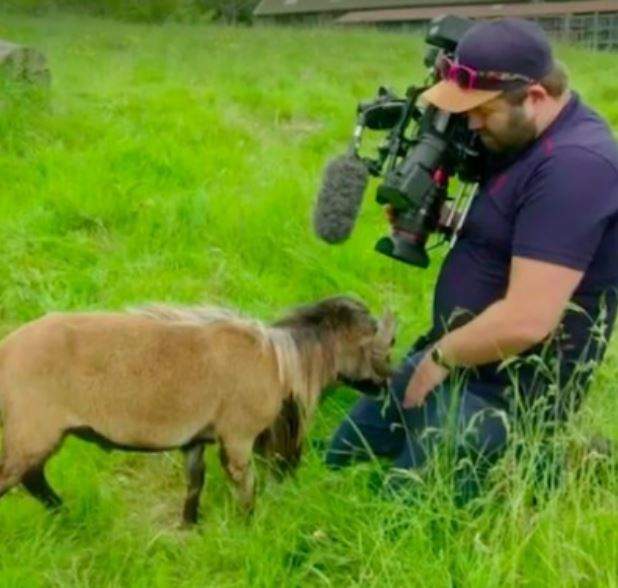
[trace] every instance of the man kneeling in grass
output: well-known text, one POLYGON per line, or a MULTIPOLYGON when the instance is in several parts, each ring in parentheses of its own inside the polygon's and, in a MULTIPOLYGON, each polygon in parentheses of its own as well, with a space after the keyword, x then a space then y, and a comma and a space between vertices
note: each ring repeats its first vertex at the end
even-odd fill
POLYGON ((336 468, 373 455, 391 458, 396 469, 415 469, 425 465, 447 430, 455 406, 455 438, 458 452, 490 464, 505 450, 509 422, 542 400, 546 408, 544 418, 552 423, 560 422, 573 407, 577 407, 595 366, 603 355, 616 316, 618 276, 618 148, 606 123, 569 89, 566 73, 553 59, 551 48, 543 31, 533 23, 514 18, 475 24, 460 41, 454 62, 447 60, 442 64, 443 79, 424 94, 425 100, 444 110, 467 115, 469 128, 477 132, 488 152, 488 164, 458 242, 445 259, 435 288, 432 330, 417 342, 394 375, 389 389, 390 403, 362 398, 336 432, 327 454, 327 463, 336 468), (560 370, 536 369, 539 364, 529 358, 549 351, 552 364, 560 370), (456 391, 454 371, 466 367, 464 387, 456 391), (522 359, 508 369, 498 369, 503 359, 520 355, 522 359), (571 303, 581 308, 577 313, 569 309, 571 303))

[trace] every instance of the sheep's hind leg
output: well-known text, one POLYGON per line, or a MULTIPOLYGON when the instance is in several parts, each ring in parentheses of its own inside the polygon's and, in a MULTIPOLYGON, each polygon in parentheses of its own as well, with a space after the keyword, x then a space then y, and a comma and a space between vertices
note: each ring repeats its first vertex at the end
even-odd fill
POLYGON ((27 491, 45 505, 48 509, 53 511, 58 509, 62 504, 62 500, 50 486, 45 476, 43 463, 38 466, 30 469, 22 478, 22 483, 27 491))
POLYGON ((28 492, 49 508, 57 508, 62 501, 49 485, 44 474, 44 465, 47 460, 57 448, 62 439, 62 432, 43 428, 35 429, 37 434, 24 438, 8 423, 5 427, 2 465, 0 467, 0 497, 17 484, 22 483, 28 492))

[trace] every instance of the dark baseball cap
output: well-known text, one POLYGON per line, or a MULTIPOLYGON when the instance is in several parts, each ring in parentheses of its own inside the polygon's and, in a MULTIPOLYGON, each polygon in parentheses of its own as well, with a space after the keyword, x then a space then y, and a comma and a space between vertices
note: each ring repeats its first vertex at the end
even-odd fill
POLYGON ((534 22, 516 18, 505 18, 497 20, 479 22, 474 25, 464 34, 457 47, 455 54, 455 64, 461 66, 479 74, 474 81, 479 80, 479 84, 463 84, 452 78, 444 79, 425 91, 422 96, 426 101, 444 110, 451 112, 464 112, 480 105, 498 96, 507 89, 511 88, 520 80, 519 86, 532 81, 538 81, 552 70, 554 62, 550 43, 543 29, 534 22))

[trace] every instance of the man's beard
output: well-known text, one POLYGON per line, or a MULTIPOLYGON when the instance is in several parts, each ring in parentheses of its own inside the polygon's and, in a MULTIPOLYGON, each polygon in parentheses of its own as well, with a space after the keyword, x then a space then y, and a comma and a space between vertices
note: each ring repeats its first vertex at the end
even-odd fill
POLYGON ((491 151, 503 154, 512 154, 520 152, 533 142, 537 134, 537 130, 532 120, 528 119, 524 108, 520 106, 512 109, 505 129, 498 135, 485 130, 478 133, 484 145, 491 151))

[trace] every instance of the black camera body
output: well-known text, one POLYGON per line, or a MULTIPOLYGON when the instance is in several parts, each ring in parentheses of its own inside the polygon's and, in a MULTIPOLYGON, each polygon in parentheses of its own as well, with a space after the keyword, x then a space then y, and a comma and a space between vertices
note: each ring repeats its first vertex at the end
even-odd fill
POLYGON ((430 47, 425 58, 425 64, 432 69, 427 85, 408 88, 405 98, 400 98, 382 86, 374 100, 359 104, 354 149, 358 153, 363 129, 389 132, 386 139, 378 149, 377 159, 362 158, 370 174, 384 179, 377 189, 376 201, 382 205, 390 205, 395 227, 391 235, 381 238, 376 245, 376 250, 388 256, 419 267, 427 267, 430 262, 425 248, 428 237, 438 230, 448 238, 453 232, 452 227, 440 225, 439 220, 443 205, 448 198, 448 182, 450 177, 457 176, 463 183, 472 184, 479 180, 483 152, 477 135, 468 129, 466 116, 445 112, 431 105, 420 105, 419 96, 430 85, 440 80, 435 63, 444 56, 452 57, 460 39, 474 21, 454 16, 445 16, 431 21, 425 40, 430 47))

